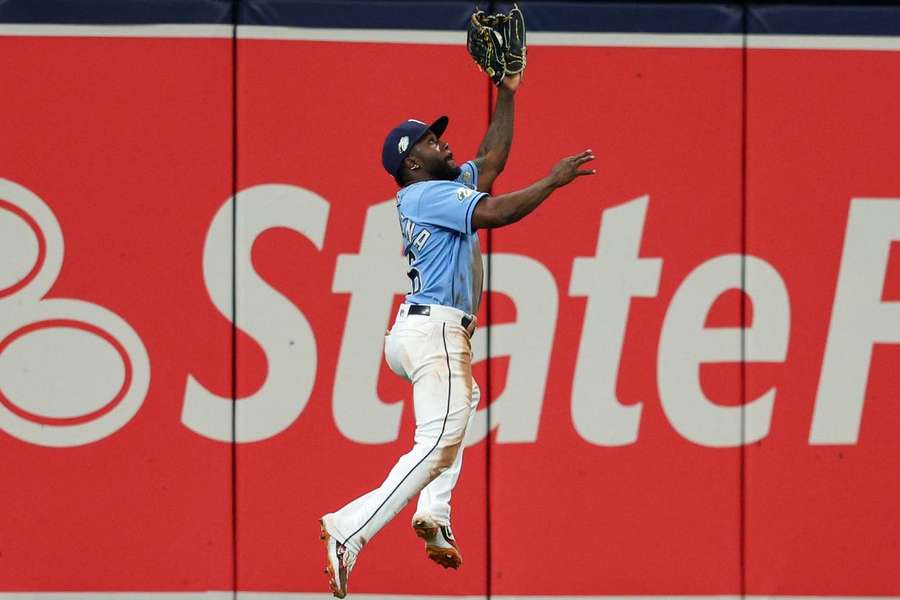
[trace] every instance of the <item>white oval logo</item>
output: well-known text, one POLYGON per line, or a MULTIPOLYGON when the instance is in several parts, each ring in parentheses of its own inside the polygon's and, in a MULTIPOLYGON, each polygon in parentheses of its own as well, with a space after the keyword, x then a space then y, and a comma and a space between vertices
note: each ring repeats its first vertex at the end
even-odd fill
POLYGON ((409 140, 409 136, 404 136, 399 139, 398 145, 398 150, 401 155, 408 148, 409 140))
POLYGON ((63 235, 56 217, 46 203, 27 188, 0 177, 0 257, 10 258, 0 266, 0 431, 23 441, 47 447, 81 446, 103 439, 125 426, 141 407, 148 389, 150 377, 149 359, 142 341, 130 325, 115 313, 97 304, 69 298, 45 298, 60 273, 64 251, 63 235))
POLYGON ((129 369, 122 351, 112 344, 103 331, 87 326, 73 327, 74 322, 51 322, 21 329, 1 344, 5 347, 0 355, 0 396, 23 417, 34 422, 50 422, 84 418, 113 409, 111 405, 121 398, 128 384, 129 369))

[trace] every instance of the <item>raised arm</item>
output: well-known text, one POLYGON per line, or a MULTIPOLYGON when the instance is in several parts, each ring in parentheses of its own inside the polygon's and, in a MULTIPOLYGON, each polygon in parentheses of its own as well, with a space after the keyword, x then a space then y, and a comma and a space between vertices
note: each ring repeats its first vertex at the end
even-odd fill
POLYGON ((579 169, 580 166, 595 158, 589 149, 576 155, 564 158, 554 166, 549 175, 525 188, 495 197, 487 196, 481 199, 475 207, 472 216, 472 229, 501 227, 516 222, 533 211, 556 189, 568 184, 578 177, 595 173, 595 169, 579 169))
POLYGON ((489 191, 495 179, 504 169, 510 150, 513 134, 513 126, 515 107, 515 94, 521 80, 521 75, 507 75, 498 88, 498 96, 490 125, 478 150, 475 160, 479 173, 477 190, 482 191, 489 191))

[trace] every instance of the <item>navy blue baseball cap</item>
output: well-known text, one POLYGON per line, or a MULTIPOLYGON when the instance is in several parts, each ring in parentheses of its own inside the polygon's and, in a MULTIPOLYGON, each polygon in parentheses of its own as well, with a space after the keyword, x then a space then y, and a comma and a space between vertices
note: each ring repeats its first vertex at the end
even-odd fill
POLYGON ((385 169, 391 176, 395 176, 414 145, 430 130, 438 137, 442 136, 448 125, 449 120, 448 116, 441 116, 429 125, 421 121, 410 119, 403 122, 390 131, 384 142, 382 156, 382 162, 385 169))

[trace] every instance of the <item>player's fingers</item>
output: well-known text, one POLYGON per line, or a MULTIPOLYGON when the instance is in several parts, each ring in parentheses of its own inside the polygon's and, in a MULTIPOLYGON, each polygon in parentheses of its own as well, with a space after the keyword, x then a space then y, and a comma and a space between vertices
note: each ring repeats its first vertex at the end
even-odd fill
POLYGON ((566 160, 577 161, 584 157, 589 156, 593 156, 592 150, 588 149, 577 154, 572 156, 566 157, 566 160))
POLYGON ((580 156, 576 159, 576 163, 579 165, 583 164, 587 162, 595 159, 595 156, 591 154, 583 156, 580 156))
POLYGON ((576 171, 575 175, 578 176, 591 175, 596 174, 596 169, 592 169, 586 170, 582 169, 576 171))

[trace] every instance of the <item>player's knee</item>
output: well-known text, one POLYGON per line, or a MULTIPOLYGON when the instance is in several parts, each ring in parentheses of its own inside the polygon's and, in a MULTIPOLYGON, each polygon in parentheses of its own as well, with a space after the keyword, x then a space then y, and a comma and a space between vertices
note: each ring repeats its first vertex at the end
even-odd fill
POLYGON ((447 470, 452 465, 455 460, 459 450, 461 442, 456 443, 439 449, 437 459, 432 469, 432 478, 436 477, 447 470))
POLYGON ((444 433, 442 437, 442 442, 448 447, 455 447, 458 449, 464 438, 468 421, 468 412, 447 420, 444 433))

